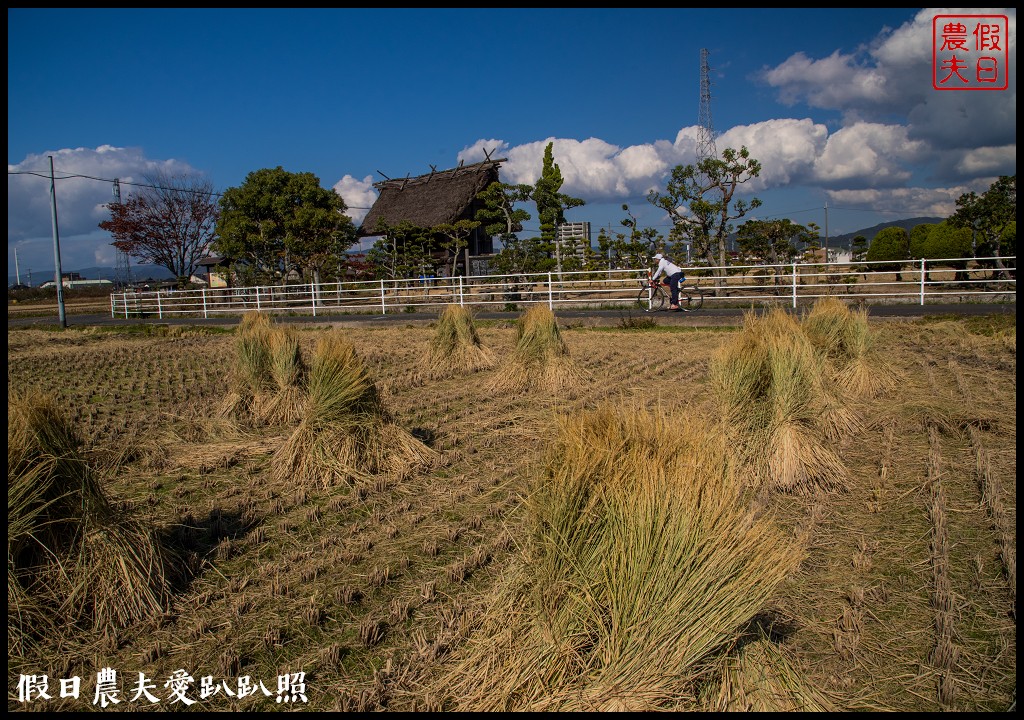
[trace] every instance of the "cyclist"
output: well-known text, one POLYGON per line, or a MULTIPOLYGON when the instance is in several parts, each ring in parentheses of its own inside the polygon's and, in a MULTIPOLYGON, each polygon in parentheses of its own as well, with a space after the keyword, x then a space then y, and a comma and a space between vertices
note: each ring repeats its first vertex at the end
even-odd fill
POLYGON ((652 284, 658 281, 658 278, 664 273, 665 279, 662 284, 667 285, 670 290, 670 296, 671 300, 669 310, 672 311, 681 311, 678 303, 679 293, 679 286, 685 279, 683 269, 661 254, 657 253, 652 258, 658 261, 658 266, 651 279, 652 284))

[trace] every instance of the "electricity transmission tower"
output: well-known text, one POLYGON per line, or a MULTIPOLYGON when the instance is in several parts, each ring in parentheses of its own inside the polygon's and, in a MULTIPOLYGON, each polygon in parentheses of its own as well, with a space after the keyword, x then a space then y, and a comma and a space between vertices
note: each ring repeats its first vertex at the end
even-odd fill
POLYGON ((700 86, 699 123, 697 150, 697 157, 698 165, 703 159, 717 158, 717 152, 712 124, 711 105, 711 96, 708 60, 708 51, 705 47, 700 50, 701 63, 700 74, 700 86))
MULTIPOLYGON (((115 286, 125 288, 131 286, 132 282, 129 259, 128 254, 118 248, 116 258, 115 279, 114 277, 115 286)), ((115 203, 120 204, 121 202, 119 179, 114 179, 113 184, 112 192, 115 203)))
MULTIPOLYGON (((696 157, 698 172, 696 177, 701 187, 707 187, 709 183, 707 174, 699 170, 702 161, 710 159, 717 159, 717 152, 712 124, 711 103, 711 83, 709 73, 708 57, 709 51, 703 47, 700 51, 700 92, 697 149, 696 157)), ((688 261, 691 249, 688 241, 687 246, 688 261)))

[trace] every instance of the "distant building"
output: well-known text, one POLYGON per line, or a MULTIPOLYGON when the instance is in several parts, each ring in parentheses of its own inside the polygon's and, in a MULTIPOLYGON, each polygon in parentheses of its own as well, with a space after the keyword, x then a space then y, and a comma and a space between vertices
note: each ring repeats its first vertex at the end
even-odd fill
POLYGON ((198 268, 204 268, 207 273, 209 288, 226 288, 230 286, 230 277, 229 262, 224 258, 216 256, 207 256, 199 260, 196 264, 198 268))
POLYGON ((564 256, 567 252, 580 258, 584 258, 587 249, 591 248, 591 227, 589 222, 575 222, 573 223, 564 223, 557 226, 556 231, 556 242, 562 250, 564 256))
MULTIPOLYGON (((101 279, 83 280, 78 273, 67 273, 62 275, 62 286, 69 289, 108 286, 113 286, 112 281, 105 279, 101 279), (73 276, 78 279, 70 279, 69 276, 73 276)), ((39 285, 42 289, 55 287, 55 282, 51 280, 39 285)))

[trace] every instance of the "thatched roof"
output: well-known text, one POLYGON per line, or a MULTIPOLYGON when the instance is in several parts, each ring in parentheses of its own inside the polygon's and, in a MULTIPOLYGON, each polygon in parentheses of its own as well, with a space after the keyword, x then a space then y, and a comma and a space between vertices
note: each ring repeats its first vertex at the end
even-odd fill
POLYGON ((498 167, 504 159, 490 160, 410 178, 383 181, 373 184, 379 192, 378 198, 363 220, 359 232, 362 237, 379 234, 377 227, 380 221, 394 226, 406 220, 418 227, 427 228, 464 219, 472 219, 479 204, 476 195, 498 180, 498 167))

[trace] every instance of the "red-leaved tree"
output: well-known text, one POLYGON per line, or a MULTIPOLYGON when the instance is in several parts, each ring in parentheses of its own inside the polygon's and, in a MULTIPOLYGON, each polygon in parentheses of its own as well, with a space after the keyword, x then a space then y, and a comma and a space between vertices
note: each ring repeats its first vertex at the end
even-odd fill
POLYGON ((209 181, 192 176, 171 176, 164 173, 145 177, 147 185, 131 195, 123 202, 108 204, 112 219, 100 223, 98 227, 111 233, 114 239, 112 245, 136 260, 165 267, 178 278, 179 285, 183 286, 192 275, 199 260, 208 255, 214 236, 219 211, 212 185, 209 181))

